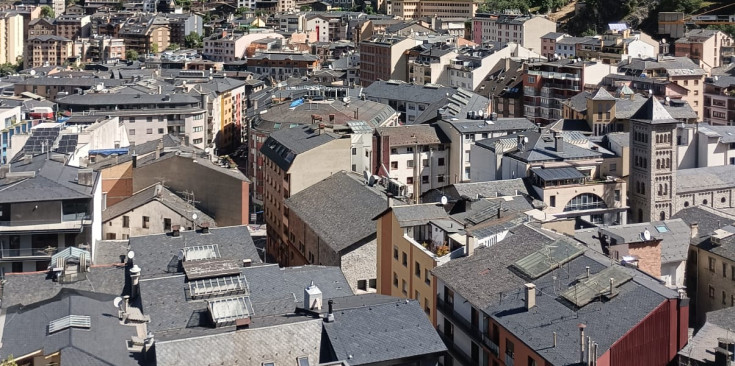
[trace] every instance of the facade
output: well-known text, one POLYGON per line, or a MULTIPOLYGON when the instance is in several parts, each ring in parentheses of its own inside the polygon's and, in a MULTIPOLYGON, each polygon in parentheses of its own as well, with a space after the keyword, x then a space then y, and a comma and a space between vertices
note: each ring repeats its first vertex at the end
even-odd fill
POLYGON ((385 81, 392 80, 405 80, 407 75, 407 67, 405 51, 415 46, 415 41, 409 38, 385 35, 379 35, 359 43, 360 55, 360 81, 363 86, 368 86, 374 82, 381 80, 385 81))
POLYGON ((446 67, 457 54, 451 47, 446 45, 436 46, 431 46, 427 49, 422 44, 407 51, 408 72, 407 81, 411 82, 418 85, 435 84, 447 85, 446 71, 446 67))
POLYGON ((540 55, 549 59, 553 59, 557 57, 556 48, 557 43, 561 40, 570 36, 564 33, 553 32, 549 32, 541 37, 541 50, 540 55))
POLYGON ((454 1, 430 0, 426 1, 408 0, 392 0, 387 6, 391 8, 387 13, 405 20, 409 20, 435 16, 455 18, 455 17, 468 18, 474 17, 478 7, 478 3, 473 0, 460 0, 454 1))
POLYGON ((558 121, 562 116, 562 102, 579 93, 585 84, 597 84, 611 71, 610 66, 594 62, 570 60, 558 60, 556 61, 529 63, 524 76, 524 84, 525 117, 532 121, 543 125, 558 121))
POLYGON ((58 66, 68 64, 70 59, 73 55, 73 41, 65 37, 48 35, 33 37, 26 42, 26 51, 24 55, 24 64, 29 67, 58 66))
POLYGON ((24 54, 24 19, 22 15, 16 12, 10 11, 0 12, 0 64, 8 63, 15 64, 24 54))
POLYGON ((488 49, 472 49, 461 53, 451 60, 447 67, 446 74, 448 79, 447 86, 466 88, 471 90, 475 90, 493 68, 500 63, 510 58, 521 59, 537 59, 540 55, 515 43, 511 43, 498 50, 488 49))
POLYGON ((496 113, 499 118, 523 117, 525 112, 523 104, 523 63, 507 58, 502 62, 498 62, 490 71, 475 89, 475 93, 486 96, 490 99, 490 113, 496 113))
POLYGON ((313 126, 299 126, 277 131, 271 134, 260 149, 265 159, 264 174, 264 211, 265 221, 268 226, 267 233, 267 254, 278 261, 282 266, 290 266, 294 252, 289 250, 289 211, 285 204, 286 199, 337 172, 350 169, 350 139, 344 138, 319 130, 315 130, 313 126))
MULTIPOLYGON (((53 254, 68 247, 83 247, 94 253, 96 244, 101 238, 101 224, 102 198, 99 174, 92 171, 68 166, 63 161, 46 160, 46 154, 40 154, 34 157, 27 153, 36 149, 27 145, 23 148, 27 156, 12 165, 11 172, 3 169, 1 183, 5 188, 0 203, 3 224, 0 228, 1 254, 0 267, 4 273, 38 271, 47 269, 53 254)), ((33 129, 35 135, 44 134, 53 130, 39 126, 33 129)))
POLYGON ((542 37, 552 32, 556 32, 556 23, 543 16, 523 16, 515 14, 482 14, 473 19, 473 28, 474 42, 480 44, 500 43, 502 45, 506 45, 509 43, 515 43, 539 54, 545 53, 542 47, 542 37))
POLYGON ((125 44, 123 38, 114 38, 103 36, 84 38, 77 39, 74 43, 72 55, 78 58, 83 62, 99 62, 103 63, 112 62, 125 59, 125 44))
POLYGON ((703 111, 702 118, 703 122, 715 125, 731 125, 735 124, 735 94, 731 91, 735 91, 735 77, 727 76, 716 76, 706 80, 704 86, 703 111))
POLYGON ((162 52, 168 48, 171 42, 170 37, 171 27, 165 22, 157 21, 156 16, 142 16, 128 18, 120 27, 118 32, 114 36, 125 40, 126 49, 133 50, 141 54, 153 53, 155 51, 162 52))
POLYGON ((407 124, 413 124, 420 115, 424 114, 431 105, 438 103, 449 94, 456 92, 451 88, 438 85, 424 85, 422 86, 393 80, 387 81, 375 81, 363 89, 363 94, 367 100, 388 105, 400 114, 399 120, 407 124))
POLYGON ((56 28, 56 36, 63 37, 73 40, 80 37, 89 37, 90 33, 90 16, 86 15, 59 15, 54 19, 54 24, 56 28))
POLYGON ((26 39, 30 39, 37 36, 44 35, 55 35, 56 29, 53 19, 45 18, 37 18, 32 21, 28 24, 28 28, 27 35, 26 39))
POLYGON ((630 148, 630 205, 633 222, 646 222, 668 219, 677 212, 677 190, 677 153, 675 137, 677 120, 670 115, 655 98, 651 97, 637 113, 631 118, 630 137, 631 141, 630 148))
POLYGON ((319 57, 309 54, 299 53, 265 52, 252 56, 247 59, 248 70, 255 73, 268 75, 274 79, 281 81, 293 77, 303 77, 311 74, 320 69, 319 57))
POLYGON ((373 136, 371 174, 376 175, 390 179, 391 184, 396 184, 400 187, 404 187, 402 196, 407 196, 417 202, 419 196, 430 190, 447 185, 449 181, 449 155, 450 146, 442 131, 437 126, 423 125, 411 125, 407 126, 385 127, 377 128, 373 136))
POLYGON ((696 29, 688 32, 683 37, 676 40, 674 45, 675 49, 675 56, 680 57, 686 57, 690 58, 697 64, 706 71, 710 72, 712 68, 716 68, 726 64, 725 60, 735 55, 735 41, 729 36, 721 31, 705 29, 696 29))
POLYGON ((224 62, 240 60, 245 58, 245 52, 251 42, 265 38, 272 38, 283 39, 283 35, 272 32, 256 32, 244 34, 240 33, 229 33, 223 30, 223 32, 211 35, 210 37, 204 39, 203 43, 204 47, 202 55, 205 59, 224 62))

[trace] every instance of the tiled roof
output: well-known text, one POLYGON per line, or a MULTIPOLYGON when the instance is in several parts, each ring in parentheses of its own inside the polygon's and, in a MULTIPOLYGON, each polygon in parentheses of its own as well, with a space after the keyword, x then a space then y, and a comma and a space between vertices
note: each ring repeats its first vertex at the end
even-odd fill
POLYGON ((363 94, 369 99, 375 98, 402 101, 408 101, 420 104, 430 104, 445 97, 447 93, 455 93, 454 89, 441 86, 437 87, 416 85, 403 82, 387 81, 375 81, 367 87, 363 89, 363 94))
POLYGON ((654 97, 649 97, 637 112, 631 116, 631 119, 647 122, 651 124, 675 123, 679 122, 673 118, 660 102, 654 97))
POLYGON ((419 225, 425 224, 432 219, 439 219, 448 218, 448 215, 443 207, 434 203, 428 204, 392 206, 390 209, 394 214, 400 226, 403 227, 419 225))

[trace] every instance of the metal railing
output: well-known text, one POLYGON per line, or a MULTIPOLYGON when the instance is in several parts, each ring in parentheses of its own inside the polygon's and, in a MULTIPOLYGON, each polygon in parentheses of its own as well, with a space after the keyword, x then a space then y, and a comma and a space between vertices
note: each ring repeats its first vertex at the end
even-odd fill
POLYGON ((456 346, 451 338, 450 338, 441 331, 437 331, 440 337, 445 344, 448 350, 449 355, 458 363, 462 365, 472 366, 477 364, 477 362, 473 362, 471 356, 467 355, 462 349, 456 346))
POLYGON ((49 257, 58 252, 58 248, 49 246, 47 247, 37 247, 25 248, 13 249, 5 247, 0 247, 0 258, 27 257, 49 257))

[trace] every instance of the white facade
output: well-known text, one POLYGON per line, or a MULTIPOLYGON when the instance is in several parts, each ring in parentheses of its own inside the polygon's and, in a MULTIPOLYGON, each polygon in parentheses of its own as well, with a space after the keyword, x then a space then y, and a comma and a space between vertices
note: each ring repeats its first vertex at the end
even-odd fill
POLYGON ((419 193, 422 194, 432 189, 448 185, 449 161, 448 149, 443 145, 419 146, 407 146, 391 147, 390 162, 390 178, 406 184, 408 193, 413 194, 418 186, 419 193))
POLYGON ((306 20, 306 32, 314 32, 316 37, 316 42, 330 42, 329 35, 329 20, 325 18, 319 17, 318 16, 306 20))
POLYGON ((621 55, 621 59, 630 58, 639 58, 643 59, 650 58, 655 58, 658 53, 658 49, 652 45, 641 40, 636 38, 635 40, 629 42, 628 47, 628 54, 621 55))
POLYGON ((518 44, 514 43, 510 43, 506 47, 481 59, 481 64, 477 67, 469 67, 468 63, 464 62, 460 59, 453 59, 447 67, 448 85, 452 87, 461 87, 471 90, 475 90, 488 74, 498 63, 508 58, 518 58, 522 59, 537 58, 541 57, 541 55, 518 44))

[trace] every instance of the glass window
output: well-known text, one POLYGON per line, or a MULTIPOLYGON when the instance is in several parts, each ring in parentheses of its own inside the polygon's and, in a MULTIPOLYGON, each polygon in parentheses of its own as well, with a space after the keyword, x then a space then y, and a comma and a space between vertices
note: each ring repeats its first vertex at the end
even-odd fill
POLYGON ((594 194, 589 193, 585 193, 574 197, 573 199, 568 202, 564 209, 565 212, 586 210, 603 208, 607 208, 606 204, 602 198, 594 194))

